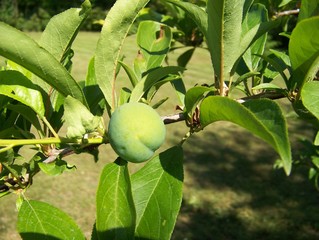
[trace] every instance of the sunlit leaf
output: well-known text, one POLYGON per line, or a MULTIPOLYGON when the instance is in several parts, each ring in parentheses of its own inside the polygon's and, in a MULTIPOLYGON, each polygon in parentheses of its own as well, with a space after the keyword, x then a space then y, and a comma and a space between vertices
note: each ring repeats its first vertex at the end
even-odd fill
POLYGON ((139 24, 137 35, 137 42, 146 61, 146 70, 152 69, 161 66, 169 50, 170 45, 172 37, 172 33, 171 32, 170 27, 153 21, 144 21, 139 24))
POLYGON ((32 200, 24 201, 19 211, 18 218, 18 231, 23 240, 28 240, 45 239, 49 240, 64 239, 74 239, 78 240, 85 239, 84 235, 71 217, 57 208, 43 202, 32 200))
POLYGON ((289 54, 293 71, 290 86, 293 88, 301 88, 305 82, 311 81, 319 70, 319 41, 317 41, 317 37, 319 34, 319 17, 312 17, 299 22, 292 32, 289 44, 289 54))
POLYGON ((228 121, 236 124, 248 130, 268 143, 277 151, 281 158, 284 169, 286 174, 290 174, 292 161, 291 156, 291 152, 286 122, 281 110, 277 104, 273 101, 265 99, 247 101, 243 105, 234 100, 224 97, 212 96, 203 100, 203 101, 200 107, 200 122, 202 127, 205 127, 210 124, 217 121, 228 121))
POLYGON ((21 73, 17 71, 9 70, 5 71, 0 71, 0 93, 16 100, 28 106, 34 110, 40 117, 44 117, 45 109, 40 89, 21 73))
POLYGON ((83 92, 78 84, 64 67, 60 63, 56 58, 38 44, 32 39, 24 33, 4 23, 0 22, 0 55, 17 63, 42 79, 64 96, 70 95, 79 100, 83 103, 86 104, 83 92))
POLYGON ((319 119, 319 83, 318 81, 315 81, 311 82, 306 82, 301 92, 301 96, 303 105, 315 116, 319 119))

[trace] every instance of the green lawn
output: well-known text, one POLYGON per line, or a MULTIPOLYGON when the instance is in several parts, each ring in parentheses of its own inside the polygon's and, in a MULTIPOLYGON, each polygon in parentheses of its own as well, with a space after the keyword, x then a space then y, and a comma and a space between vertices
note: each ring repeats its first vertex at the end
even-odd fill
MULTIPOLYGON (((220 122, 210 126, 192 137, 184 144, 185 156, 185 182, 182 209, 172 239, 180 240, 231 239, 319 239, 319 194, 307 179, 307 173, 301 168, 295 169, 290 177, 286 177, 282 170, 274 170, 272 165, 277 158, 276 152, 266 144, 240 128, 230 123, 220 122)), ((76 164, 77 170, 71 173, 66 173, 58 177, 50 177, 40 174, 35 177, 33 186, 26 193, 27 198, 45 201, 61 208, 72 216, 81 227, 89 239, 95 216, 95 193, 99 175, 104 165, 108 162, 113 161, 116 157, 109 145, 100 147, 100 161, 95 164, 91 156, 84 154, 65 158, 68 162, 76 164)), ((86 73, 86 67, 93 53, 98 38, 98 34, 81 32, 73 48, 75 52, 73 74, 77 80, 84 80, 86 73)), ((188 88, 198 83, 212 82, 213 77, 208 53, 202 49, 197 49, 191 63, 185 73, 185 79, 188 88)), ((12 194, 1 199, 0 210, 0 239, 20 239, 15 229, 16 218, 15 203, 16 196, 12 194)), ((185 124, 181 122, 167 126, 168 136, 164 148, 174 145, 182 138, 186 131, 185 124)), ((290 118, 291 135, 295 143, 301 135, 311 137, 311 128, 290 118)), ((171 99, 159 110, 162 114, 175 113, 176 98, 171 88, 167 85, 159 98, 169 94, 171 99)), ((126 63, 130 64, 137 52, 134 36, 127 40, 124 50, 126 63)), ((178 55, 177 51, 170 55, 169 61, 172 65, 178 55)), ((122 72, 119 81, 119 85, 123 85, 127 79, 122 72)), ((282 100, 281 105, 288 111, 286 103, 282 100)), ((32 34, 33 38, 38 38, 39 34, 32 34)), ((137 165, 131 165, 133 172, 137 165)), ((24 149, 26 155, 29 149, 24 149)), ((296 148, 300 145, 294 144, 296 148)))

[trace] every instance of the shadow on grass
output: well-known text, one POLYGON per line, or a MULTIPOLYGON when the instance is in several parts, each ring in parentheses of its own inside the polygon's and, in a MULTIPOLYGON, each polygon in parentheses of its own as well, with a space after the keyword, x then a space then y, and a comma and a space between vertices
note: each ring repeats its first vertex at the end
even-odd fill
MULTIPOLYGON (((308 181, 306 169, 294 168, 291 176, 287 177, 282 169, 278 170, 273 170, 273 164, 278 157, 273 149, 265 143, 233 125, 222 126, 223 122, 213 128, 194 137, 184 146, 185 154, 185 181, 184 200, 172 239, 177 240, 183 239, 191 240, 220 239, 261 239, 265 240, 284 239, 319 239, 319 194, 315 189, 312 183, 308 181)), ((300 130, 305 132, 305 126, 296 127, 294 134, 300 130)))

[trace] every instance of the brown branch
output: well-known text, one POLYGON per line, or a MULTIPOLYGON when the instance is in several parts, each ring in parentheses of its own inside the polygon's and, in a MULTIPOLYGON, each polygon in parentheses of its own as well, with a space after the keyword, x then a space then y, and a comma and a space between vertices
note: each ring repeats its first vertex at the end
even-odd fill
POLYGON ((275 18, 284 16, 293 15, 299 14, 300 10, 301 9, 292 9, 294 10, 289 10, 275 13, 274 18, 275 16, 275 18))
POLYGON ((185 120, 186 119, 184 113, 178 113, 176 114, 169 115, 167 116, 163 116, 161 117, 164 123, 165 124, 167 124, 165 125, 169 124, 185 120))

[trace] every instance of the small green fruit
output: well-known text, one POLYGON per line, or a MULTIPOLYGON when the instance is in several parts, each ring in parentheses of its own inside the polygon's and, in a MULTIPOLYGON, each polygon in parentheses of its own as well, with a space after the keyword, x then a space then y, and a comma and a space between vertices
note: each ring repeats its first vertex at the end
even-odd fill
POLYGON ((166 130, 163 121, 155 110, 151 107, 142 103, 126 103, 117 108, 112 115, 109 124, 108 131, 108 135, 110 143, 115 152, 123 159, 135 163, 143 162, 151 158, 156 150, 162 145, 165 139, 166 130))

